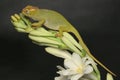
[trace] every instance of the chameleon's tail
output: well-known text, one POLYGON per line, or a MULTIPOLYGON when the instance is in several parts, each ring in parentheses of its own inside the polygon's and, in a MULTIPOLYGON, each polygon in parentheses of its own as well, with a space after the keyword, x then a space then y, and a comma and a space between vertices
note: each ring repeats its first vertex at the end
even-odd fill
POLYGON ((69 30, 73 30, 69 32, 75 33, 74 34, 78 39, 80 44, 90 57, 94 60, 100 65, 107 71, 111 74, 115 76, 117 75, 115 74, 105 66, 92 55, 87 47, 83 41, 82 38, 77 30, 73 27, 71 28, 74 28, 69 30))

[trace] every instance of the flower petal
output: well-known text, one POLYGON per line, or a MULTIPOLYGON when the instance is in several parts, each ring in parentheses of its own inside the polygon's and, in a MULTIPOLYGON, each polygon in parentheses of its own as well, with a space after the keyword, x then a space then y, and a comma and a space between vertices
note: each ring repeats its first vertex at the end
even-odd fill
POLYGON ((81 56, 76 53, 73 53, 72 55, 72 59, 77 66, 81 66, 79 65, 83 64, 82 61, 81 57, 79 57, 81 56))
POLYGON ((88 74, 92 72, 93 70, 93 68, 89 65, 87 66, 86 67, 84 73, 84 74, 88 74))
POLYGON ((99 79, 98 79, 95 73, 89 73, 91 74, 87 74, 82 77, 83 79, 81 80, 87 80, 85 79, 89 80, 87 79, 94 80, 101 80, 99 79))
POLYGON ((92 64, 92 61, 89 60, 85 62, 85 66, 90 65, 88 64, 92 64))
POLYGON ((63 58, 67 59, 65 58, 70 59, 71 58, 71 54, 68 52, 67 51, 56 48, 50 47, 48 47, 44 49, 46 50, 46 51, 51 54, 57 57, 63 58))
POLYGON ((63 67, 58 65, 57 68, 60 70, 65 70, 63 67))
POLYGON ((64 65, 65 67, 70 69, 76 71, 77 67, 78 68, 77 64, 76 66, 72 59, 65 59, 64 61, 64 65))
POLYGON ((58 76, 60 77, 55 77, 55 79, 53 80, 68 80, 67 77, 63 76, 58 76))
POLYGON ((83 74, 77 74, 73 76, 72 75, 71 80, 77 80, 83 76, 83 74))
POLYGON ((65 70, 62 70, 57 72, 58 74, 66 76, 68 75, 72 75, 71 74, 72 71, 69 69, 65 70))

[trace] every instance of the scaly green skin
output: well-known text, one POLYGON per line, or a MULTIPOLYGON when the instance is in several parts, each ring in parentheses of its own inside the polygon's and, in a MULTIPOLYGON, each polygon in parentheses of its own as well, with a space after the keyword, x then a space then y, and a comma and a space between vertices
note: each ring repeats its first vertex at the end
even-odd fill
POLYGON ((83 41, 78 31, 65 19, 62 15, 55 11, 51 10, 44 9, 40 9, 36 7, 32 6, 27 6, 22 10, 22 14, 28 17, 34 19, 32 20, 38 21, 37 23, 33 23, 32 26, 37 27, 41 27, 43 25, 48 28, 54 30, 58 30, 59 32, 58 36, 62 36, 62 33, 65 32, 71 32, 78 38, 79 42, 83 49, 80 51, 87 52, 89 56, 93 59, 106 70, 113 75, 116 76, 113 72, 112 72, 100 62, 92 55, 87 47, 83 41))

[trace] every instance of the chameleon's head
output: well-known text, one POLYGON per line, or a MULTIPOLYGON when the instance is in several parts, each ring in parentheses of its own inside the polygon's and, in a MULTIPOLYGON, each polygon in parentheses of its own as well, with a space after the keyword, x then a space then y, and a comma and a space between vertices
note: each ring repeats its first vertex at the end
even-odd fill
POLYGON ((40 8, 37 7, 28 5, 28 7, 27 5, 24 9, 23 7, 22 14, 28 17, 33 17, 38 10, 40 8))

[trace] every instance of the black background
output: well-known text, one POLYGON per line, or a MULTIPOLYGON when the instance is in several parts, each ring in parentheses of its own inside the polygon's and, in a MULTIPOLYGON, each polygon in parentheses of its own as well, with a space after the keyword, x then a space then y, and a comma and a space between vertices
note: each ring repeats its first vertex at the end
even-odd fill
MULTIPOLYGON (((120 80, 119 76, 120 68, 120 38, 120 1, 118 0, 1 0, 0 3, 0 48, 1 46, 0 53, 0 80, 53 80, 56 75, 56 65, 60 65, 64 64, 61 62, 64 60, 55 57, 49 54, 48 54, 44 51, 44 47, 41 47, 32 43, 30 39, 28 39, 27 34, 19 33, 16 31, 10 21, 10 16, 15 13, 19 13, 23 7, 24 8, 27 5, 32 5, 37 6, 41 8, 44 8, 56 10, 61 13, 69 20, 71 24, 73 24, 76 28, 81 34, 85 42, 95 57, 97 58, 108 67, 115 73, 118 75, 115 79, 116 80, 120 80)), ((98 66, 101 72, 103 79, 101 80, 105 80, 106 71, 102 68, 98 66)))

